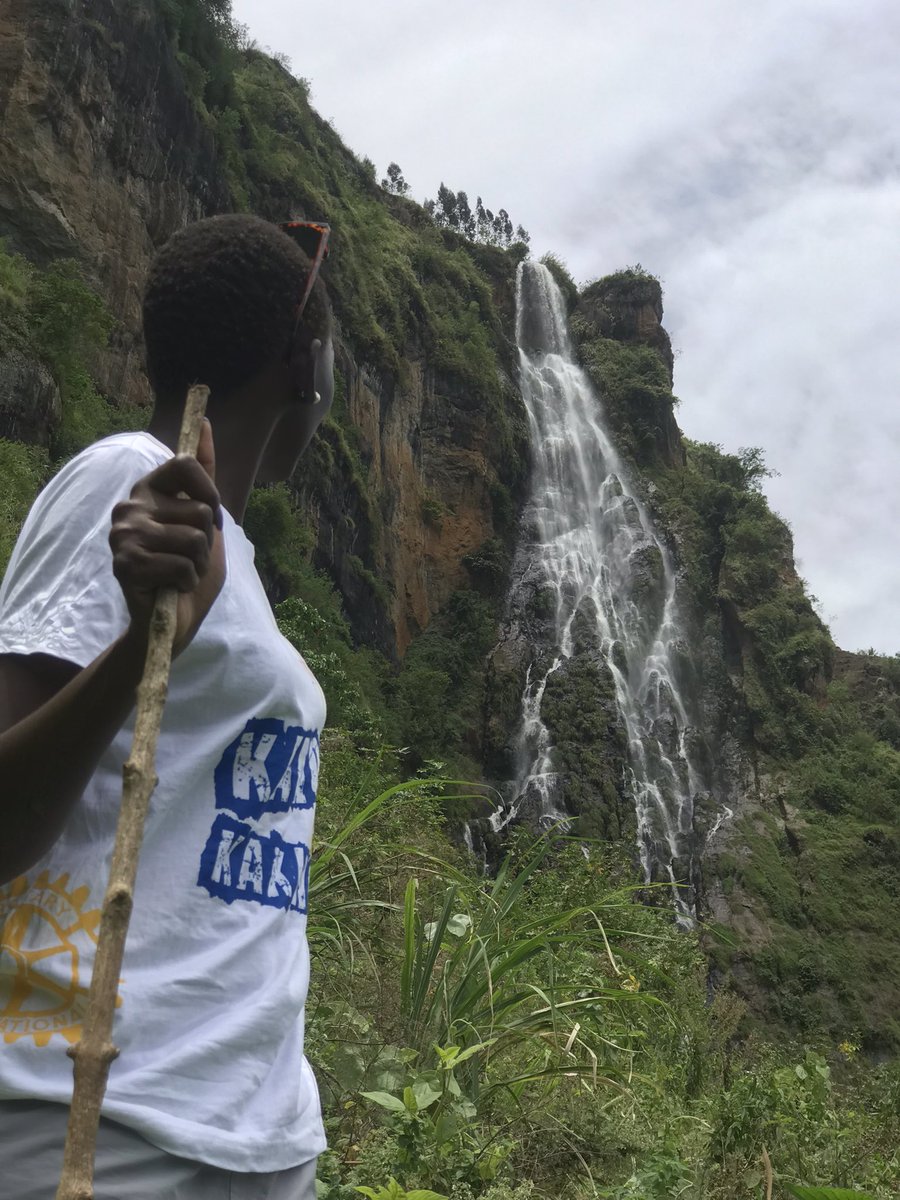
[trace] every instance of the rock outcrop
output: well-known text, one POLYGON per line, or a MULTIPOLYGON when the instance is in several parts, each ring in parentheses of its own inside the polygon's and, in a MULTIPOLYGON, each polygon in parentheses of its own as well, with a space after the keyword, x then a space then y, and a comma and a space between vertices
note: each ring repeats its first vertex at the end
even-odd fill
POLYGON ((148 404, 149 390, 141 368, 140 305, 143 282, 154 248, 187 222, 230 208, 229 192, 217 163, 214 137, 198 116, 158 12, 149 5, 96 0, 88 7, 65 0, 13 0, 0 14, 0 233, 10 248, 42 266, 59 256, 77 259, 106 300, 118 324, 109 349, 92 365, 99 386, 114 402, 148 404))
POLYGON ((49 431, 60 419, 60 393, 50 371, 41 363, 11 349, 0 357, 0 438, 34 444, 46 445, 49 431))

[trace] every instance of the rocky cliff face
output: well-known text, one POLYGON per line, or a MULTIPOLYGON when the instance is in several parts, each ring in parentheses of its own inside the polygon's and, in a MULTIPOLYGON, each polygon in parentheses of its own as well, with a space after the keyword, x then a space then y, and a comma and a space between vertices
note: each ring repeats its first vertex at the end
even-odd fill
POLYGON ((141 368, 140 303, 143 282, 153 249, 184 224, 229 207, 229 192, 217 163, 214 138, 198 117, 164 26, 150 6, 97 0, 89 6, 63 0, 13 0, 0 15, 0 234, 11 248, 39 265, 64 256, 78 260, 107 301, 118 323, 109 348, 93 366, 102 391, 124 403, 147 404, 150 396, 141 368))
MULTIPOLYGON (((248 178, 229 169, 220 129, 190 87, 189 62, 177 53, 171 32, 155 5, 98 0, 88 7, 65 0, 14 1, 0 15, 0 232, 9 249, 40 265, 61 257, 75 258, 106 301, 116 323, 109 345, 90 366, 100 389, 113 404, 145 409, 151 399, 142 366, 140 307, 143 280, 154 249, 189 221, 246 205, 248 178)), ((326 434, 326 449, 296 482, 297 493, 318 536, 316 560, 338 580, 359 635, 392 655, 401 654, 453 591, 469 581, 461 559, 494 534, 489 487, 516 481, 491 426, 488 402, 447 369, 439 370, 422 338, 412 336, 402 370, 388 370, 366 344, 345 293, 335 288, 339 328, 338 362, 346 397, 345 420, 353 444, 337 428, 326 434)), ((59 413, 59 393, 44 365, 11 352, 0 357, 0 434, 44 444, 59 413)), ((324 196, 317 211, 300 189, 286 198, 269 189, 256 210, 272 217, 336 215, 336 255, 341 254, 339 205, 324 196)), ((509 412, 516 398, 506 370, 510 353, 502 338, 491 352, 497 405, 509 412)), ((513 266, 495 254, 489 287, 508 307, 513 266)), ((294 105, 305 105, 305 92, 283 69, 268 61, 282 88, 294 90, 294 105)), ((299 129, 291 147, 301 167, 311 139, 299 129)), ((384 222, 392 222, 388 197, 378 196, 384 222)))
MULTIPOLYGON (((363 638, 388 653, 402 656, 413 638, 424 630, 452 593, 471 584, 463 559, 495 534, 491 490, 500 480, 488 409, 434 371, 421 356, 409 361, 403 384, 358 364, 345 344, 338 365, 345 383, 348 426, 352 430, 358 466, 339 458, 346 443, 335 430, 324 430, 323 440, 335 453, 333 457, 316 456, 316 466, 297 487, 317 533, 318 557, 337 580, 355 627, 363 638), (367 570, 386 586, 386 594, 378 595, 367 570), (370 565, 360 573, 359 562, 370 565)), ((513 406, 519 401, 508 377, 498 376, 496 387, 513 406)))

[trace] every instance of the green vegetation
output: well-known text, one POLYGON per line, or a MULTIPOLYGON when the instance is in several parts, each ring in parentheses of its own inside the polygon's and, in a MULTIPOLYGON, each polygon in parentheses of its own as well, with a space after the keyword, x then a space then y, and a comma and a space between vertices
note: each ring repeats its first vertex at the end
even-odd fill
MULTIPOLYGON (((582 343, 582 357, 585 368, 599 388, 610 425, 615 434, 617 449, 640 468, 655 462, 659 441, 659 431, 671 415, 673 399, 665 366, 656 351, 647 345, 624 343, 612 338, 594 337, 582 343)), ((573 325, 574 331, 584 330, 576 316, 573 325)))
POLYGON ((484 681, 484 659, 496 638, 497 601, 473 591, 461 590, 454 593, 426 630, 410 645, 393 689, 393 703, 400 739, 409 746, 414 766, 429 760, 449 760, 454 773, 478 778, 484 681))
POLYGON ((314 537, 286 484, 253 489, 244 522, 244 529, 255 550, 255 563, 275 611, 281 631, 302 655, 322 686, 328 703, 328 721, 351 731, 358 737, 379 739, 386 734, 382 700, 389 669, 387 661, 375 650, 355 646, 340 597, 330 579, 311 565, 314 537))
POLYGON ((60 260, 42 272, 33 272, 27 304, 32 346, 49 367, 59 386, 62 400, 62 420, 51 441, 51 449, 55 456, 68 457, 108 432, 116 423, 114 413, 94 385, 87 364, 95 353, 106 345, 113 325, 112 317, 101 298, 84 282, 79 266, 70 260, 60 260))
MULTIPOLYGON (((310 106, 307 85, 292 76, 284 63, 260 52, 231 20, 225 0, 167 0, 168 26, 201 120, 212 130, 234 205, 277 221, 291 216, 327 219, 332 228, 331 253, 323 271, 340 325, 341 339, 386 400, 418 382, 417 367, 427 366, 426 386, 468 425, 490 428, 488 472, 494 489, 506 489, 507 507, 525 477, 527 429, 523 408, 511 383, 516 362, 508 334, 518 251, 471 242, 463 231, 436 225, 424 208, 405 197, 400 169, 388 173, 389 191, 379 187, 371 162, 357 158, 310 106)), ((317 495, 327 494, 338 480, 352 491, 336 505, 352 528, 339 555, 342 567, 371 605, 386 611, 393 601, 377 573, 386 502, 373 488, 342 396, 309 455, 310 489, 317 495)), ((442 516, 427 498, 423 518, 436 529, 442 516)), ((511 511, 504 515, 511 536, 511 511)))
MULTIPOLYGON (((237 204, 279 221, 298 214, 330 221, 333 251, 325 272, 335 307, 358 359, 394 376, 403 376, 405 352, 410 344, 438 354, 438 367, 451 373, 472 396, 493 407, 492 418, 501 427, 509 423, 510 413, 497 403, 499 367, 495 346, 503 342, 493 291, 466 239, 451 229, 438 229, 421 206, 399 195, 387 196, 374 180, 370 165, 357 159, 309 105, 306 85, 293 77, 281 63, 255 49, 242 30, 227 19, 229 4, 199 0, 168 0, 171 30, 183 62, 193 68, 195 103, 218 137, 220 153, 237 204)), ((506 264, 506 286, 510 289, 516 259, 500 256, 493 265, 506 264)))
POLYGON ((68 457, 101 436, 123 426, 123 419, 99 394, 91 376, 90 365, 99 351, 106 346, 114 319, 99 296, 85 281, 80 267, 72 260, 58 260, 42 271, 23 258, 9 253, 0 241, 0 352, 36 361, 48 369, 61 395, 61 420, 50 432, 50 453, 57 460, 68 457))
POLYGON ((761 487, 768 473, 758 448, 727 454, 714 445, 671 441, 673 403, 663 346, 648 323, 647 341, 634 314, 661 307, 659 283, 638 267, 593 283, 583 291, 571 324, 586 367, 598 385, 620 448, 631 461, 655 520, 675 552, 683 614, 696 655, 692 687, 720 735, 739 739, 752 773, 750 807, 729 832, 726 847, 706 864, 707 874, 716 878, 738 925, 726 943, 704 938, 713 966, 736 979, 759 1020, 810 1040, 826 1031, 835 1039, 848 1030, 867 1049, 877 1053, 900 1044, 895 1008, 900 982, 900 900, 892 871, 900 833, 900 759, 898 749, 900 673, 892 659, 841 659, 794 568, 790 530, 769 508, 761 487))
POLYGON ((76 264, 63 259, 40 271, 21 256, 9 253, 0 240, 0 353, 26 363, 37 363, 48 371, 61 396, 61 420, 50 432, 48 449, 0 439, 0 475, 4 483, 0 504, 0 573, 5 569, 22 521, 41 486, 65 457, 116 428, 117 416, 96 390, 87 365, 99 349, 105 345, 113 322, 99 296, 85 283, 76 264))
POLYGON ((832 643, 827 630, 816 614, 793 565, 793 546, 787 525, 770 510, 759 485, 767 473, 759 451, 753 448, 732 456, 709 444, 686 443, 687 465, 652 472, 654 511, 675 540, 686 569, 691 602, 697 611, 717 607, 722 614, 728 650, 739 656, 751 738, 762 750, 777 757, 802 749, 817 737, 821 721, 819 698, 832 669, 832 643))
POLYGON ((566 303, 567 312, 572 313, 578 301, 578 289, 572 276, 563 260, 553 253, 545 253, 540 261, 550 272, 564 296, 566 303))
MULTIPOLYGON (((526 249, 531 237, 520 224, 514 228, 508 213, 502 207, 496 214, 485 206, 478 195, 474 211, 470 206, 466 191, 455 193, 442 182, 439 187, 436 200, 425 200, 424 208, 437 226, 454 230, 470 241, 509 249, 513 244, 526 249)), ((390 190, 397 190, 396 186, 390 190)))
POLYGON ((48 476, 48 464, 47 455, 42 449, 0 439, 0 477, 3 481, 3 487, 0 493, 0 577, 4 572, 23 521, 38 491, 48 476))
POLYGON ((837 1185, 888 1200, 900 1175, 900 1078, 895 1065, 868 1068, 849 1037, 838 1046, 775 1048, 746 1034, 746 1005, 726 989, 704 1003, 704 960, 696 936, 677 932, 664 912, 634 903, 629 864, 607 846, 593 844, 589 861, 578 844, 534 845, 526 836, 514 839, 496 878, 483 878, 443 831, 450 784, 413 781, 397 786, 397 759, 356 750, 347 736, 333 731, 326 738, 318 830, 322 843, 313 884, 315 988, 307 1047, 320 1079, 331 1146, 319 1165, 324 1200, 350 1200, 355 1191, 396 1194, 423 1188, 459 1200, 522 1200, 542 1196, 620 1200, 740 1200, 765 1194, 764 1150, 770 1158, 778 1196, 805 1185, 837 1185))
MULTIPOLYGON (((867 727, 864 712, 843 683, 834 680, 834 646, 795 572, 789 529, 769 509, 759 485, 767 472, 757 449, 730 456, 714 446, 686 443, 686 467, 654 470, 652 504, 677 546, 695 623, 708 629, 719 614, 725 674, 708 679, 724 704, 737 690, 739 732, 754 755, 763 790, 761 810, 742 819, 715 870, 736 912, 749 903, 768 931, 767 937, 744 940, 727 964, 751 975, 749 994, 769 1019, 806 1036, 850 1028, 871 1051, 900 1045, 900 1029, 892 1001, 900 988, 900 898, 893 873, 900 829, 900 754, 867 727)), ((891 711, 879 709, 882 724, 891 711)))
POLYGON ((423 519, 428 526, 440 532, 446 512, 446 505, 436 496, 429 494, 422 501, 421 509, 423 519))

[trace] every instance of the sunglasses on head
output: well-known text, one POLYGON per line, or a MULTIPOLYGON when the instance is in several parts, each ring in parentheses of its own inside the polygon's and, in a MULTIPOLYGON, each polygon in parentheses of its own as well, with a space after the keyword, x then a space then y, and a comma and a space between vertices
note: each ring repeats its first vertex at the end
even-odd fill
POLYGON ((292 221, 279 224, 280 229, 295 241, 311 261, 311 267, 298 306, 294 331, 295 336, 304 310, 319 272, 322 263, 328 255, 328 242, 330 234, 330 227, 327 223, 307 221, 292 221))

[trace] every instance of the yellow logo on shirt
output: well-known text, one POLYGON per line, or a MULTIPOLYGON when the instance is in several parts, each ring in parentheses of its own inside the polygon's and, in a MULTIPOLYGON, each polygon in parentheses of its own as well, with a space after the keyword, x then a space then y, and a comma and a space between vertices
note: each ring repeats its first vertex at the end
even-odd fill
POLYGON ((30 886, 26 876, 19 877, 0 892, 0 1033, 7 1044, 30 1035, 38 1046, 46 1046, 56 1033, 72 1044, 79 1040, 82 1020, 87 1009, 89 979, 83 979, 82 957, 96 945, 101 909, 83 910, 91 890, 86 885, 69 892, 67 874, 51 883, 45 871, 30 886))

